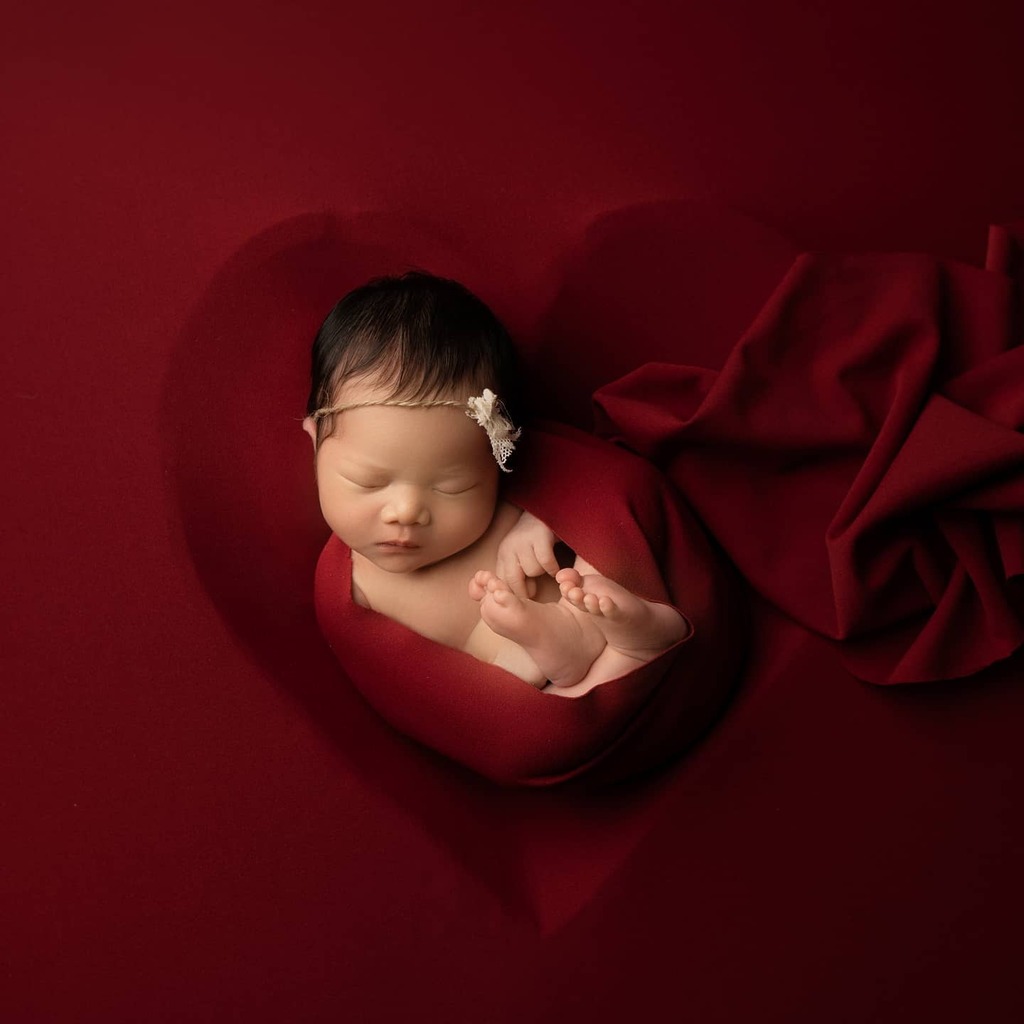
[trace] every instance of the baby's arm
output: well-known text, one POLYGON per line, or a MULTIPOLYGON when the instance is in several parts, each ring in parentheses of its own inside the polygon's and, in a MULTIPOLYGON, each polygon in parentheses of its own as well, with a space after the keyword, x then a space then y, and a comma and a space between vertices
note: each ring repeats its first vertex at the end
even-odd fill
POLYGON ((547 574, 553 578, 560 568, 554 549, 558 539, 548 526, 528 512, 523 511, 518 521, 507 533, 498 546, 495 575, 506 583, 515 595, 524 599, 532 599, 536 594, 537 585, 534 578, 547 574))

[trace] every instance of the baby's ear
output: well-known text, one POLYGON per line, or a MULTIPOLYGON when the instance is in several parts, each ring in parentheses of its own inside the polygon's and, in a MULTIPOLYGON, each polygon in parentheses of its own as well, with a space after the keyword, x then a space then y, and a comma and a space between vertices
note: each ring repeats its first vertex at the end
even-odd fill
POLYGON ((303 420, 302 425, 304 430, 311 438, 315 451, 317 442, 317 435, 316 426, 312 417, 307 417, 303 420))

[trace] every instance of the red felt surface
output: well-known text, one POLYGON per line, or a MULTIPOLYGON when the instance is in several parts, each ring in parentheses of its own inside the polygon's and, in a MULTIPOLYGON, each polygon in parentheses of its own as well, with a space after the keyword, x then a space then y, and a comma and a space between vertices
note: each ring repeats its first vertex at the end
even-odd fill
POLYGON ((391 732, 344 682, 313 621, 311 579, 322 536, 300 424, 308 335, 333 298, 370 273, 417 263, 462 278, 504 315, 539 367, 538 400, 580 422, 589 391, 647 359, 719 367, 788 267, 794 249, 915 249, 981 262, 987 225, 1024 216, 1020 8, 988 1, 950 13, 906 1, 815 8, 799 3, 424 5, 221 3, 40 5, 5 12, 0 97, 2 487, 0 1014, 9 1021, 609 1021, 670 1011, 702 1021, 1018 1021, 1024 1009, 1016 974, 1022 906, 1021 661, 1004 661, 965 683, 882 689, 855 681, 828 643, 764 606, 748 654, 754 668, 718 728, 676 768, 641 786, 596 797, 501 790, 391 732))

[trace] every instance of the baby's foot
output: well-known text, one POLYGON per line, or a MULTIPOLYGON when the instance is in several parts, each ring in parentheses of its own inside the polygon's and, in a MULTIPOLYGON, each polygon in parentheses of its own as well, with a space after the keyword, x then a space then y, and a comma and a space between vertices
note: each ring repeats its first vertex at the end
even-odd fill
POLYGON ((569 603, 562 600, 547 603, 519 598, 510 589, 506 583, 491 572, 483 570, 476 573, 469 585, 470 596, 480 602, 481 617, 493 632, 521 646, 532 658, 548 680, 557 687, 571 686, 583 679, 596 659, 607 646, 601 631, 587 618, 578 614, 569 603))
POLYGON ((667 605, 650 602, 639 597, 608 578, 596 574, 583 576, 573 567, 559 570, 555 577, 563 599, 579 611, 588 613, 601 631, 610 647, 624 655, 644 662, 652 660, 689 634, 689 624, 676 610, 667 605))

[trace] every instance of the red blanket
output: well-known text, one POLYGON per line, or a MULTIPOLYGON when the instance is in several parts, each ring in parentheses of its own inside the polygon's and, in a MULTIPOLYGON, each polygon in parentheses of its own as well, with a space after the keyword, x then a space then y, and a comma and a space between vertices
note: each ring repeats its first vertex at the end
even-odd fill
POLYGON ((630 674, 571 699, 544 694, 519 679, 459 651, 443 647, 351 601, 351 553, 335 536, 330 539, 319 560, 316 579, 316 606, 321 629, 352 682, 381 715, 400 731, 503 784, 546 785, 571 779, 605 783, 642 772, 682 753, 708 728, 733 688, 745 616, 732 597, 728 574, 714 556, 700 528, 661 475, 643 460, 572 428, 549 425, 525 437, 505 497, 547 522, 561 539, 607 575, 648 599, 675 604, 690 620, 694 631, 686 641, 630 674))
POLYGON ((764 597, 817 633, 840 640, 849 669, 865 680, 884 684, 965 677, 1011 654, 1024 640, 1024 352, 1021 346, 1022 231, 992 229, 986 270, 918 255, 801 256, 719 372, 683 365, 649 364, 598 392, 599 429, 662 466, 745 576, 764 597))

